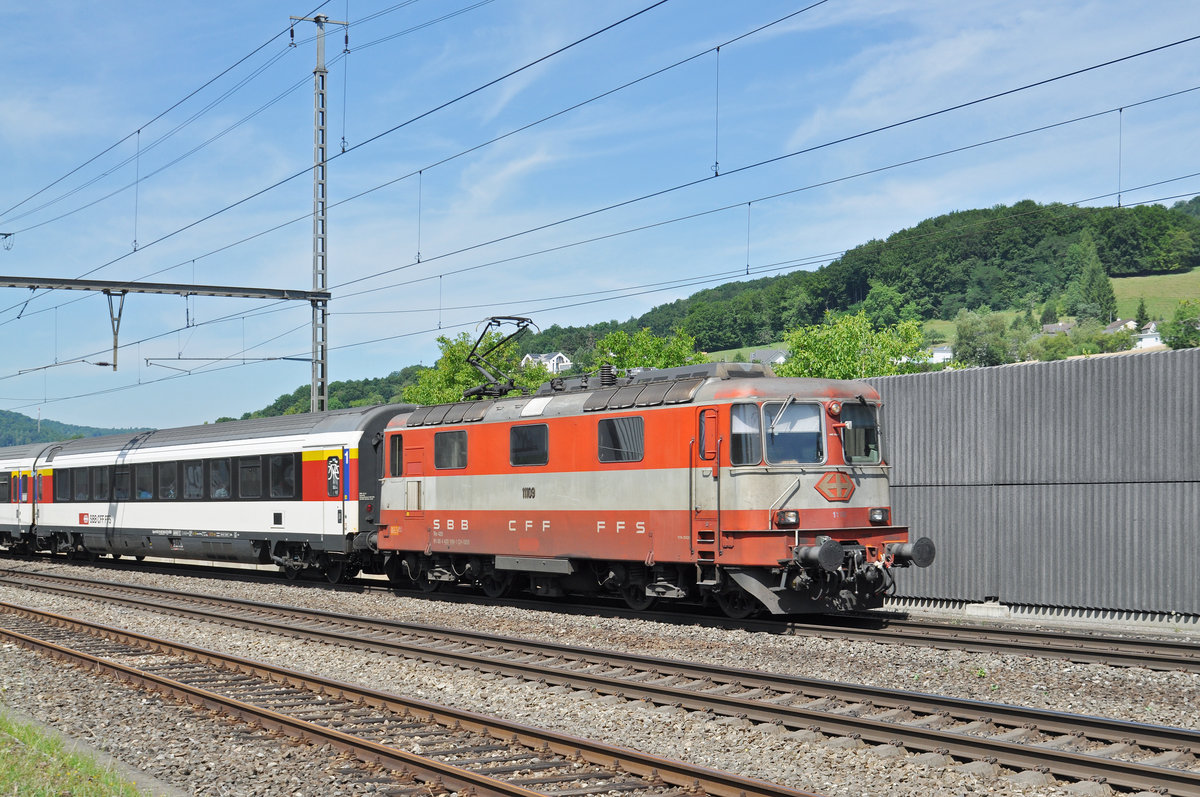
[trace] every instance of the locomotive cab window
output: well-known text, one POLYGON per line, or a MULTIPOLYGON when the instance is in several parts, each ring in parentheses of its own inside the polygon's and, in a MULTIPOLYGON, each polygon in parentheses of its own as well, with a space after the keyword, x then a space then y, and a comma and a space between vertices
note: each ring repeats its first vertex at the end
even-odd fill
POLYGON ((793 398, 783 402, 764 402, 762 415, 765 432, 766 460, 772 464, 817 463, 823 460, 820 417, 822 410, 820 405, 808 403, 796 403, 793 398))
POLYGON ((598 426, 598 455, 600 462, 610 463, 615 462, 631 462, 642 461, 644 454, 644 425, 643 418, 638 416, 599 420, 598 426))
POLYGON ((467 467, 467 433, 463 431, 436 432, 434 442, 434 451, 435 469, 461 469, 467 467))
POLYGON ((845 461, 849 464, 873 464, 881 461, 881 456, 876 418, 876 408, 870 405, 848 403, 843 405, 840 420, 846 425, 841 429, 845 461))
POLYGON ((548 463, 548 426, 544 424, 515 426, 510 428, 510 464, 514 466, 545 465, 548 463))
POLYGON ((399 478, 403 473, 403 434, 394 434, 389 439, 389 475, 393 478, 399 478))
POLYGON ((731 411, 731 448, 730 453, 732 465, 759 465, 762 459, 762 434, 759 408, 757 404, 735 404, 731 411))

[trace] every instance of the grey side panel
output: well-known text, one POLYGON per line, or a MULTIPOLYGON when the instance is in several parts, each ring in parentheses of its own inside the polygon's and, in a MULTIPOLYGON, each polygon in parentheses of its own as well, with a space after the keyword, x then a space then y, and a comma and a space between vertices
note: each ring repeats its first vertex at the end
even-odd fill
POLYGON ((956 600, 997 598, 1005 603, 1200 614, 1200 545, 1196 545, 1200 504, 1200 436, 1193 430, 1200 415, 1200 349, 869 379, 882 395, 885 448, 892 470, 892 499, 896 521, 938 543, 938 561, 929 569, 898 572, 899 595, 956 600))

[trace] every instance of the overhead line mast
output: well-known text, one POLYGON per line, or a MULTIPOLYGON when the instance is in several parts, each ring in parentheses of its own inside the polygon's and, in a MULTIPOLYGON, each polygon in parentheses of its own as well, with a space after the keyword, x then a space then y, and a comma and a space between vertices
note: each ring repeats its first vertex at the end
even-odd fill
MULTIPOLYGON (((289 17, 293 21, 311 21, 317 25, 317 57, 314 74, 314 142, 313 225, 313 292, 328 292, 327 262, 326 123, 326 111, 325 24, 348 25, 348 22, 332 21, 322 14, 307 18, 289 17)), ((310 412, 324 412, 328 404, 328 311, 327 300, 313 301, 312 340, 312 377, 310 399, 310 412)), ((291 33, 292 43, 295 47, 293 26, 291 33)))

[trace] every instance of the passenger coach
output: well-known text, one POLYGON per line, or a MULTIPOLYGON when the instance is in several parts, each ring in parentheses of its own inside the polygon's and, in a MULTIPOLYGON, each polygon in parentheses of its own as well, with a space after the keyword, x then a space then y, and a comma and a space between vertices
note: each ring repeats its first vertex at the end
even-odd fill
POLYGON ((69 553, 90 558, 100 555, 197 559, 280 565, 291 577, 307 568, 318 569, 337 582, 373 561, 359 554, 369 545, 377 525, 382 433, 386 422, 404 407, 394 405, 241 421, 0 449, 0 543, 19 550, 69 553))

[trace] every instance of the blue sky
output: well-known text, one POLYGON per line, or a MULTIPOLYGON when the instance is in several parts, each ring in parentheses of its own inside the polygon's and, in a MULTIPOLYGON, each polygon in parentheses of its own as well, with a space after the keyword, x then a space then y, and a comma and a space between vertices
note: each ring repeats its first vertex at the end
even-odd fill
MULTIPOLYGON (((1021 201, 1109 204, 1148 201, 1200 192, 1195 132, 1200 126, 1200 91, 1156 99, 1200 87, 1200 39, 906 124, 898 123, 1200 35, 1200 5, 1190 2, 955 2, 936 0, 830 0, 801 13, 807 2, 652 1, 418 0, 397 3, 331 0, 319 12, 351 23, 348 57, 340 25, 327 27, 329 180, 330 377, 336 380, 376 376, 437 358, 436 337, 471 330, 488 315, 529 315, 541 328, 628 318, 712 284, 821 265, 834 253, 949 211, 1021 201), (416 117, 649 7, 640 15, 414 122, 416 117), (895 168, 885 167, 1045 126, 1057 127, 895 168)), ((289 48, 289 16, 311 16, 319 3, 16 2, 4 0, 6 89, 0 109, 0 232, 14 233, 0 253, 0 274, 309 289, 311 282, 314 24, 298 22, 289 48)), ((87 364, 112 358, 107 300, 99 294, 0 289, 6 355, 0 362, 0 408, 91 426, 183 425, 254 410, 310 380, 307 362, 239 358, 309 356, 309 306, 248 300, 130 295, 125 304, 118 371, 87 364)))

